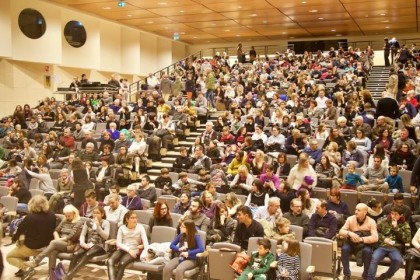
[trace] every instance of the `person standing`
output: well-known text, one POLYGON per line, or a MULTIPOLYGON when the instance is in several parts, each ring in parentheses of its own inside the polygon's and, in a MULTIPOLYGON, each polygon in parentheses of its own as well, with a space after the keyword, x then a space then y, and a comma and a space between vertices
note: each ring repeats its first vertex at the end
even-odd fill
POLYGON ((256 57, 256 51, 254 46, 252 46, 250 52, 249 50, 250 63, 254 63, 252 62, 255 61, 256 57))
POLYGON ((384 55, 385 67, 390 66, 389 56, 390 54, 390 49, 391 47, 389 41, 387 37, 385 37, 384 40, 384 47, 383 45, 384 55))
POLYGON ((400 47, 399 43, 395 37, 394 37, 389 41, 391 52, 391 63, 393 64, 395 63, 394 59, 397 54, 400 47))
POLYGON ((237 49, 237 58, 239 63, 241 63, 245 62, 244 59, 244 54, 242 48, 242 43, 239 43, 237 49))

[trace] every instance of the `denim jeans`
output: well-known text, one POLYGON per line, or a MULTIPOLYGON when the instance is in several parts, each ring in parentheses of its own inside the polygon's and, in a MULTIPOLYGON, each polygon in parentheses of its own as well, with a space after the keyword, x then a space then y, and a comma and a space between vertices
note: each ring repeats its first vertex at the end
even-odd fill
MULTIPOLYGON (((343 267, 343 274, 346 276, 350 276, 351 274, 349 266, 349 261, 351 254, 355 253, 352 248, 349 244, 345 243, 342 248, 341 255, 341 259, 343 267)), ((372 257, 372 248, 368 246, 365 246, 363 250, 363 256, 364 270, 362 276, 363 278, 367 278, 369 267, 372 257)))
POLYGON ((390 279, 401 266, 403 261, 402 257, 398 249, 394 248, 379 247, 379 248, 374 251, 372 256, 372 260, 368 271, 368 275, 367 279, 370 280, 375 280, 375 278, 377 270, 378 263, 382 260, 387 256, 391 259, 391 263, 388 270, 384 273, 385 277, 390 279))
POLYGON ((212 108, 216 108, 216 106, 214 98, 214 91, 212 89, 208 89, 206 93, 206 98, 209 102, 210 101, 212 108))

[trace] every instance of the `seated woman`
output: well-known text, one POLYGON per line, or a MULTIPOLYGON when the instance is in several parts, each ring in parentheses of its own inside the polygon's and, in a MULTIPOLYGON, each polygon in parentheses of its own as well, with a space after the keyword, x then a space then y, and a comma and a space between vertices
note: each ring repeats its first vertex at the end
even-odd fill
POLYGON ((266 172, 266 169, 267 165, 264 159, 264 152, 260 150, 255 151, 257 152, 250 152, 247 156, 247 161, 250 167, 250 171, 253 175, 257 177, 266 172))
POLYGON ((184 273, 186 270, 194 268, 197 264, 196 263, 197 254, 204 252, 204 246, 195 226, 194 221, 187 219, 181 223, 180 228, 181 232, 175 239, 171 244, 170 247, 179 256, 174 258, 166 264, 163 270, 163 280, 171 280, 173 272, 176 269, 174 280, 182 280, 184 277, 184 273))
POLYGON ((331 187, 330 195, 329 199, 327 203, 327 208, 328 212, 335 215, 337 219, 338 225, 340 226, 344 225, 345 220, 350 216, 350 212, 347 203, 341 200, 340 189, 341 188, 336 187, 332 188, 331 187))
POLYGON ((364 130, 362 129, 356 129, 356 136, 350 140, 357 144, 357 149, 361 151, 366 158, 371 150, 372 141, 366 136, 366 135, 364 130))
POLYGON ((251 192, 250 192, 244 205, 247 206, 251 209, 254 214, 255 212, 259 206, 268 206, 269 195, 264 190, 264 186, 262 181, 258 179, 255 179, 252 184, 251 192))
POLYGON ((318 182, 317 187, 328 189, 332 187, 333 179, 334 176, 336 175, 334 167, 330 164, 329 159, 326 155, 322 155, 321 157, 321 161, 316 165, 315 171, 318 178, 318 182))
POLYGON ((227 206, 229 215, 229 217, 230 215, 233 219, 236 215, 238 207, 242 205, 242 201, 238 198, 234 192, 231 192, 227 194, 225 198, 225 205, 227 206))
POLYGON ((397 165, 400 169, 411 170, 412 170, 416 159, 415 155, 413 154, 408 145, 404 143, 400 147, 392 156, 391 159, 391 165, 397 165))
POLYGON ((68 198, 73 188, 73 181, 68 169, 63 168, 60 172, 60 176, 57 181, 57 193, 54 194, 50 197, 49 202, 50 210, 56 213, 58 213, 59 207, 62 202, 63 198, 68 198))
POLYGON ((355 142, 351 141, 349 141, 346 146, 348 148, 344 151, 342 159, 342 165, 345 167, 349 165, 349 163, 354 163, 358 169, 364 165, 364 157, 361 151, 357 149, 357 146, 355 142))
POLYGON ((173 221, 171 216, 170 213, 168 204, 166 202, 158 201, 157 201, 155 205, 154 211, 152 217, 150 217, 149 222, 150 232, 152 232, 154 226, 165 226, 172 227, 173 225, 173 221))
POLYGON ((248 172, 248 168, 244 165, 241 165, 238 169, 236 176, 233 179, 230 184, 230 189, 236 193, 244 194, 248 194, 251 189, 252 181, 253 183, 254 177, 248 172))
POLYGON ((223 203, 218 203, 216 207, 215 215, 210 222, 209 229, 207 233, 207 243, 222 242, 233 242, 234 233, 237 225, 237 221, 231 218, 229 214, 227 206, 223 203))
POLYGON ((72 205, 68 205, 63 208, 64 218, 61 222, 56 228, 53 234, 54 236, 54 240, 34 258, 32 260, 25 262, 25 265, 31 268, 35 272, 34 268, 38 266, 45 257, 49 257, 49 269, 55 268, 56 262, 56 258, 57 254, 61 252, 65 252, 72 253, 76 246, 79 240, 81 230, 83 226, 83 222, 81 220, 79 215, 79 211, 72 205))
POLYGON ((116 173, 118 184, 119 182, 122 186, 122 183, 128 184, 129 183, 130 175, 130 171, 132 168, 133 161, 133 157, 127 153, 127 147, 123 146, 122 146, 118 152, 117 156, 116 156, 114 168, 116 168, 116 173))
POLYGON ((189 192, 185 192, 182 192, 179 198, 179 200, 174 206, 174 210, 173 208, 172 212, 175 213, 183 215, 189 210, 191 202, 189 192))
POLYGON ((107 262, 108 275, 110 280, 122 280, 126 266, 139 258, 141 251, 146 250, 149 245, 145 229, 142 225, 137 223, 137 214, 131 210, 124 215, 124 224, 118 230, 116 243, 117 249, 110 257, 107 262))
POLYGON ((368 167, 374 168, 374 160, 375 156, 380 156, 382 159, 381 166, 387 169, 388 169, 389 165, 389 160, 385 150, 382 144, 377 144, 373 149, 373 154, 370 155, 368 162, 368 167))
POLYGON ((110 223, 106 219, 106 215, 104 210, 102 207, 98 207, 93 210, 93 219, 89 220, 84 223, 82 231, 80 235, 80 248, 73 254, 73 258, 71 259, 67 275, 63 279, 69 280, 72 279, 79 269, 82 267, 92 258, 99 255, 103 255, 105 252, 105 247, 104 242, 109 238, 110 228, 110 223))
POLYGON ((140 176, 140 170, 141 164, 145 164, 142 166, 146 167, 146 161, 145 152, 147 145, 143 138, 143 134, 139 133, 135 135, 135 139, 132 143, 128 149, 128 155, 133 158, 134 171, 137 173, 137 178, 141 177, 140 176))
POLYGON ((309 190, 301 188, 297 193, 296 196, 301 200, 302 204, 302 213, 303 213, 309 216, 309 218, 315 213, 316 209, 316 205, 317 201, 320 201, 316 198, 310 198, 310 196, 308 191, 309 190))
POLYGON ((274 173, 281 178, 287 178, 288 174, 289 176, 290 170, 291 168, 289 163, 287 161, 287 155, 284 153, 279 153, 277 157, 277 162, 276 160, 273 164, 274 168, 274 173))
POLYGON ((297 191, 298 190, 303 186, 308 189, 312 189, 317 183, 317 178, 316 173, 312 166, 309 163, 309 156, 305 153, 301 153, 299 156, 298 164, 295 165, 291 170, 289 175, 287 179, 287 181, 291 187, 293 189, 297 191), (305 180, 305 177, 311 177, 313 180, 312 184, 307 184, 305 180))
POLYGON ((209 219, 212 219, 214 217, 216 209, 216 203, 214 202, 214 198, 212 194, 209 191, 205 190, 207 191, 203 191, 200 198, 202 205, 202 213, 206 215, 209 219))

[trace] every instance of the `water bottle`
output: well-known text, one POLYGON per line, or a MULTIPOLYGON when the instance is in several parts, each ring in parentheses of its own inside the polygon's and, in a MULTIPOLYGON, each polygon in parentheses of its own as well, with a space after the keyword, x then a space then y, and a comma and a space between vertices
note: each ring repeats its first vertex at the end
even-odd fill
POLYGON ((184 256, 180 255, 179 258, 179 263, 183 262, 184 260, 184 256))
POLYGON ((406 160, 404 159, 403 161, 402 170, 406 170, 407 166, 406 164, 406 160))

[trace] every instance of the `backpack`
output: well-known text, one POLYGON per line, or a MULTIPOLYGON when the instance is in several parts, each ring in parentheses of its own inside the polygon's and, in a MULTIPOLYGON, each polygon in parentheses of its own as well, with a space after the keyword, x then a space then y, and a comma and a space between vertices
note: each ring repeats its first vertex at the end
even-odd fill
POLYGON ((49 280, 62 280, 65 275, 65 271, 62 262, 59 262, 56 266, 55 268, 51 268, 49 274, 49 280))

